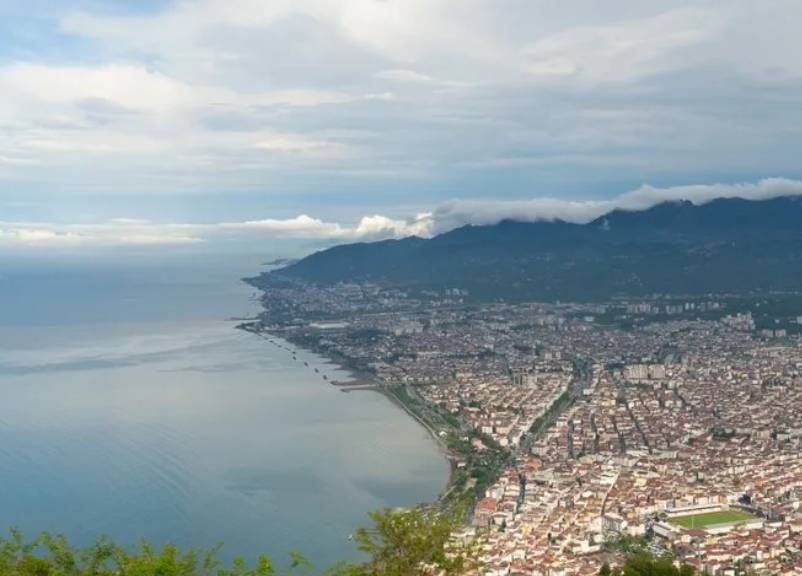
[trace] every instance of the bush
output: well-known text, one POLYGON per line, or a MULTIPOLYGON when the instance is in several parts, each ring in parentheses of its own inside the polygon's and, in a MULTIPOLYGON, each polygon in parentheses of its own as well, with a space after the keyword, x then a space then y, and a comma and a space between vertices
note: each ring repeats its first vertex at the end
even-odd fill
POLYGON ((347 566, 334 571, 337 576, 456 576, 479 567, 477 541, 455 542, 452 536, 460 524, 461 512, 443 513, 431 508, 418 507, 414 509, 388 509, 370 514, 375 526, 371 529, 363 528, 356 531, 355 538, 359 548, 371 558, 363 564, 347 566))
POLYGON ((695 576, 695 570, 688 565, 675 566, 671 557, 663 557, 657 558, 646 552, 641 552, 629 557, 626 561, 623 566, 612 569, 607 564, 603 565, 599 573, 602 576, 695 576))
MULTIPOLYGON (((31 541, 26 541, 20 531, 10 530, 10 537, 0 539, 0 575, 5 576, 274 576, 276 572, 272 563, 266 556, 260 556, 252 566, 241 559, 234 560, 230 566, 224 566, 215 558, 220 546, 202 553, 191 549, 183 552, 169 544, 157 549, 147 542, 142 542, 133 553, 103 537, 94 544, 85 548, 73 548, 64 537, 43 533, 31 541)), ((291 564, 299 565, 297 558, 293 557, 291 564)))
MULTIPOLYGON (((133 550, 128 550, 106 538, 101 538, 93 545, 83 548, 73 548, 64 537, 43 533, 28 542, 18 530, 11 530, 7 538, 0 537, 0 576, 277 576, 281 574, 312 574, 315 570, 300 554, 291 553, 287 568, 279 572, 267 556, 260 556, 251 564, 239 558, 226 565, 217 559, 220 545, 206 551, 190 550, 182 551, 170 543, 158 549, 144 541, 133 550)), ((433 509, 420 507, 412 509, 385 510, 370 514, 374 527, 357 529, 355 540, 360 550, 367 554, 368 560, 362 563, 336 565, 323 573, 327 576, 422 576, 427 575, 456 576, 476 567, 478 549, 473 542, 456 542, 451 537, 460 525, 461 512, 443 513, 433 509)))

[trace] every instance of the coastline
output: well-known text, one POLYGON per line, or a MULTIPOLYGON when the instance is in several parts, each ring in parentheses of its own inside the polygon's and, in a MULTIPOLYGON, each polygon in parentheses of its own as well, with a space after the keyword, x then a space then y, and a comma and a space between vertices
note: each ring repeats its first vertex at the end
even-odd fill
POLYGON ((423 427, 428 433, 436 444, 443 455, 449 463, 449 475, 445 488, 438 498, 439 500, 449 493, 454 485, 457 462, 458 458, 450 449, 441 437, 430 423, 416 413, 392 391, 382 387, 380 387, 375 390, 389 399, 388 400, 397 406, 405 412, 423 427))
POLYGON ((349 393, 360 391, 366 391, 378 393, 409 416, 425 430, 449 465, 449 471, 446 483, 435 502, 439 502, 450 493, 454 485, 458 456, 451 451, 447 444, 431 423, 418 414, 387 385, 378 381, 373 374, 354 366, 345 357, 325 351, 308 347, 285 338, 282 334, 259 327, 257 322, 243 322, 235 327, 244 331, 257 335, 272 344, 292 354, 292 348, 273 342, 274 339, 324 359, 334 365, 337 369, 349 373, 349 379, 345 381, 338 381, 325 379, 327 384, 339 388, 341 392, 349 393))

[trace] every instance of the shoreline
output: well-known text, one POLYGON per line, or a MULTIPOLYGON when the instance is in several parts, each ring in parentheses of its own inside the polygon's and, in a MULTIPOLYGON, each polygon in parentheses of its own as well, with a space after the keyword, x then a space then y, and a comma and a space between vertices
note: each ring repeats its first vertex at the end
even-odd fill
POLYGON ((424 428, 435 443, 449 464, 449 473, 447 482, 445 488, 438 498, 438 501, 442 500, 451 490, 454 485, 455 475, 458 458, 452 452, 431 424, 417 414, 405 403, 396 395, 386 388, 380 387, 374 390, 388 398, 389 401, 397 406, 411 417, 424 428))
POLYGON ((457 462, 458 458, 448 447, 431 423, 427 421, 415 412, 385 384, 378 381, 373 374, 353 366, 347 359, 339 355, 307 347, 286 338, 280 334, 266 329, 253 327, 253 323, 241 323, 235 328, 251 333, 292 354, 292 349, 273 342, 270 338, 275 338, 296 348, 315 355, 333 364, 337 369, 348 373, 350 378, 346 381, 337 381, 324 378, 326 383, 337 388, 342 392, 347 393, 359 391, 366 391, 378 393, 409 416, 424 429, 448 464, 449 470, 446 484, 434 503, 439 503, 453 489, 457 462))

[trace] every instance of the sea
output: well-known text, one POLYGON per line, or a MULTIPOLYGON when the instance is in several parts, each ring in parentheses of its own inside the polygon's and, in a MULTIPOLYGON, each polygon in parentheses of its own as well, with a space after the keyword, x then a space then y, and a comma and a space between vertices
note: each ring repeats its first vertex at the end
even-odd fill
POLYGON ((0 529, 18 527, 30 536, 44 530, 63 534, 80 546, 104 534, 129 547, 141 540, 205 548, 222 542, 221 559, 269 554, 279 565, 295 550, 319 567, 361 557, 349 537, 357 527, 369 525, 369 511, 433 501, 446 486, 449 466, 428 432, 385 397, 373 391, 343 392, 329 382, 352 376, 324 358, 286 344, 290 351, 235 328, 239 320, 259 312, 257 294, 239 279, 260 272, 264 260, 257 254, 170 254, 170 250, 154 255, 83 257, 6 256, 0 271, 0 529))

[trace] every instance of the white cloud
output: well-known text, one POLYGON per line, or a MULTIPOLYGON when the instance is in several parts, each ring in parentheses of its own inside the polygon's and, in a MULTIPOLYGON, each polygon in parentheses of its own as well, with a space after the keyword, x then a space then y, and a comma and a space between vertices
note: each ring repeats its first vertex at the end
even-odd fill
POLYGON ((294 218, 286 219, 269 219, 253 221, 223 223, 205 227, 206 232, 213 234, 221 229, 226 232, 249 233, 301 238, 336 240, 367 240, 387 238, 398 238, 413 235, 428 235, 431 222, 428 214, 419 215, 409 221, 397 220, 381 215, 364 216, 355 224, 350 226, 338 223, 328 222, 303 214, 294 218))
POLYGON ((230 101, 237 104, 246 105, 274 106, 278 105, 304 107, 312 107, 333 104, 340 104, 353 101, 354 97, 342 91, 319 90, 304 88, 269 91, 250 95, 231 95, 230 101))
POLYGON ((298 135, 280 134, 274 134, 272 135, 267 135, 254 143, 254 148, 267 151, 275 152, 300 153, 328 155, 337 155, 345 153, 346 147, 339 143, 307 138, 298 135))
POLYGON ((386 92, 372 93, 368 93, 363 96, 365 100, 383 101, 387 101, 387 102, 396 100, 396 96, 394 92, 384 91, 386 92))
POLYGON ((50 66, 38 64, 18 63, 0 69, 0 85, 6 93, 17 93, 23 97, 51 103, 70 103, 92 100, 104 101, 124 108, 163 111, 193 102, 192 91, 186 86, 157 72, 151 71, 139 66, 126 65, 76 66, 50 66))
MULTIPOLYGON (((456 10, 453 0, 179 0, 126 12, 105 10, 96 2, 55 3, 51 14, 59 29, 11 47, 7 54, 27 54, 25 62, 6 59, 0 67, 0 183, 19 183, 71 211, 71 194, 206 194, 229 200, 224 194, 298 195, 298 212, 314 213, 323 187, 352 195, 383 194, 383 204, 406 205, 404 182, 414 178, 439 201, 455 193, 474 196, 491 187, 500 195, 519 197, 534 185, 554 196, 594 184, 593 194, 607 193, 615 182, 693 179, 703 175, 799 174, 798 157, 801 146, 802 37, 797 32, 802 6, 797 0, 754 3, 719 0, 657 0, 649 2, 578 0, 571 4, 534 0, 463 0, 456 10)), ((271 202, 261 197, 253 204, 262 209, 271 202)))
POLYGON ((54 242, 63 243, 69 243, 79 240, 78 236, 73 234, 38 228, 11 228, 7 229, 0 229, 1 238, 24 244, 49 244, 54 242))
POLYGON ((386 80, 398 83, 427 86, 440 87, 450 87, 454 88, 463 87, 470 87, 470 83, 445 80, 437 78, 411 70, 405 69, 390 69, 383 70, 375 74, 375 78, 382 80, 386 80))
POLYGON ((381 79, 399 82, 403 82, 425 84, 432 84, 437 82, 433 78, 427 75, 416 72, 412 70, 400 69, 393 69, 389 70, 383 70, 375 74, 375 77, 381 79))
POLYGON ((665 201, 686 200, 702 204, 717 198, 741 198, 755 200, 802 195, 802 181, 782 178, 767 178, 753 183, 694 185, 660 188, 646 185, 608 200, 569 200, 554 198, 536 198, 514 201, 482 200, 453 200, 440 204, 430 212, 424 212, 407 219, 395 219, 379 214, 364 216, 352 224, 333 222, 303 214, 290 218, 204 224, 190 223, 158 223, 140 219, 118 218, 96 224, 56 224, 0 222, 0 244, 47 247, 62 245, 72 246, 184 244, 215 240, 260 237, 310 239, 337 242, 366 241, 413 236, 429 237, 464 225, 490 225, 506 219, 530 222, 560 220, 583 224, 615 209, 641 210, 665 201))
POLYGON ((482 225, 492 224, 506 219, 530 222, 560 220, 576 223, 586 223, 615 209, 632 210, 642 210, 666 201, 687 200, 697 204, 703 204, 717 198, 737 198, 760 200, 784 196, 802 195, 802 181, 782 178, 767 178, 754 183, 718 184, 691 185, 660 188, 645 184, 637 189, 606 200, 570 200, 545 197, 512 201, 474 200, 453 200, 440 205, 434 210, 432 232, 439 233, 465 224, 482 225))
POLYGON ((205 224, 195 223, 161 223, 138 219, 118 218, 96 224, 71 224, 12 222, 0 222, 0 245, 48 248, 65 246, 78 247, 115 246, 136 246, 190 244, 213 240, 261 237, 289 238, 336 241, 370 240, 428 233, 429 221, 425 214, 408 221, 394 220, 381 215, 365 216, 352 226, 328 221, 302 214, 293 218, 281 219, 269 219, 205 224))
POLYGON ((563 220, 571 222, 586 222, 612 209, 615 204, 611 201, 574 201, 556 198, 541 197, 532 199, 508 201, 476 200, 471 199, 463 200, 457 199, 443 203, 433 211, 434 231, 440 233, 464 225, 490 225, 506 219, 521 221, 540 221, 563 220))
POLYGON ((597 83, 628 81, 648 75, 653 75, 678 67, 686 67, 691 63, 687 57, 696 58, 702 55, 698 53, 687 55, 681 59, 671 58, 676 51, 696 45, 712 39, 722 27, 721 14, 709 9, 694 8, 675 10, 644 18, 604 25, 572 28, 547 36, 525 46, 523 52, 527 72, 535 77, 556 78, 570 77, 584 82, 597 83))
POLYGON ((186 226, 160 225, 129 219, 116 219, 106 223, 92 224, 64 224, 13 222, 0 222, 0 245, 18 246, 44 248, 66 247, 124 246, 128 245, 141 246, 197 243, 203 240, 189 233, 186 226))
POLYGON ((286 219, 268 219, 252 221, 222 223, 211 227, 212 231, 214 227, 227 232, 245 232, 292 237, 311 238, 333 238, 342 237, 345 233, 343 227, 336 223, 329 223, 303 214, 294 218, 286 219))
POLYGON ((156 112, 175 111, 186 111, 201 107, 295 106, 309 107, 350 102, 354 97, 340 91, 303 88, 238 92, 227 87, 185 82, 139 65, 127 64, 108 64, 88 66, 59 66, 29 63, 16 63, 0 68, 0 84, 6 100, 12 96, 53 104, 104 103, 126 109, 156 112))
POLYGON ((384 238, 391 237, 396 238, 414 235, 423 236, 431 235, 431 216, 428 212, 416 216, 410 220, 394 220, 382 215, 375 215, 362 217, 350 234, 357 238, 384 238))
POLYGON ((645 185, 612 201, 617 207, 628 210, 637 210, 647 208, 659 202, 673 200, 688 200, 696 204, 702 204, 717 198, 741 198, 751 200, 761 200, 784 196, 791 196, 802 195, 802 181, 792 179, 775 177, 763 179, 753 183, 747 183, 699 185, 691 185, 662 188, 645 185))
POLYGON ((0 155, 0 163, 9 166, 27 166, 38 163, 34 160, 29 158, 17 157, 12 157, 8 156, 0 155))

